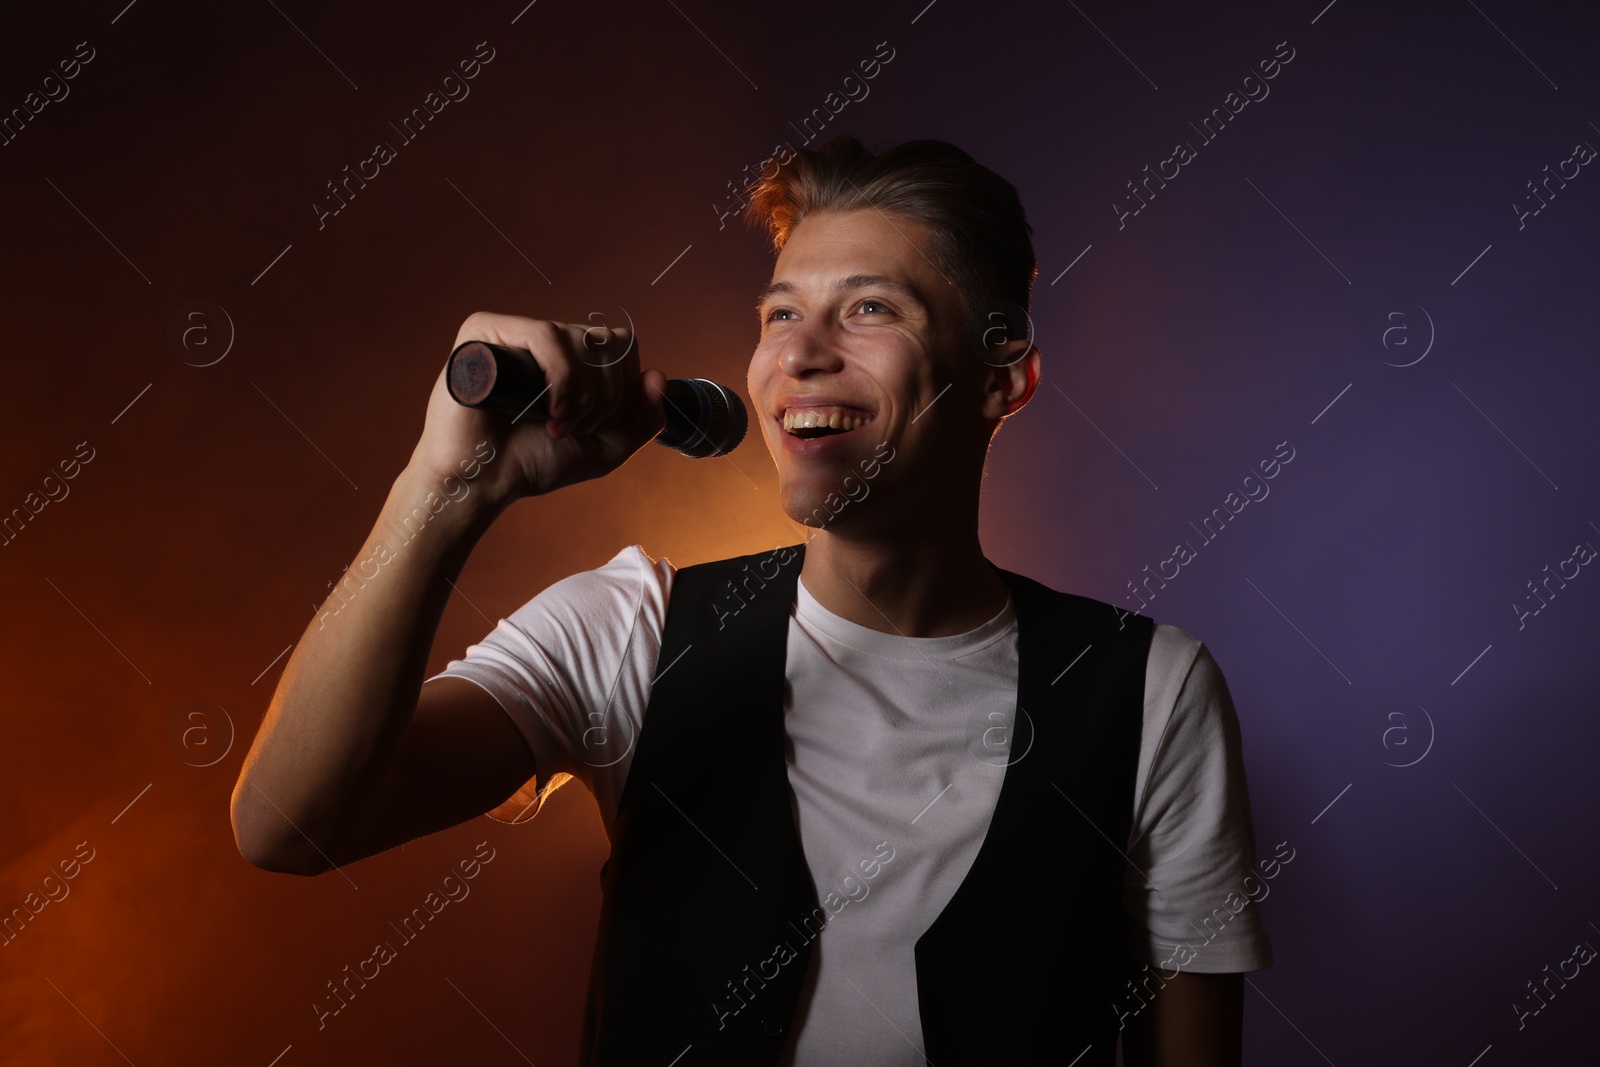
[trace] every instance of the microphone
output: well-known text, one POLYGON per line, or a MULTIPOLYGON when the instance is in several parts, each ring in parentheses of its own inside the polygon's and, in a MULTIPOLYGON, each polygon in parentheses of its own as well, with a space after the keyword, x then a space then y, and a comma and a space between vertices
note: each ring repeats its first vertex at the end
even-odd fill
MULTIPOLYGON (((498 412, 514 420, 547 421, 549 417, 544 396, 547 380, 530 352, 476 340, 460 343, 449 357, 445 379, 450 395, 461 405, 498 412)), ((654 439, 690 458, 720 457, 735 449, 745 436, 748 422, 746 409, 738 395, 723 385, 704 379, 669 379, 664 391, 665 427, 654 439)))

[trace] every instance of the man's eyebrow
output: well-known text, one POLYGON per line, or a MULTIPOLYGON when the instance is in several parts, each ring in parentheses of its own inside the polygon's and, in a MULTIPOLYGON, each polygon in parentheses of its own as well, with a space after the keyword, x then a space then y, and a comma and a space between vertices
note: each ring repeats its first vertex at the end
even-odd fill
MULTIPOLYGON (((918 288, 909 283, 881 275, 859 273, 836 279, 832 287, 835 293, 873 287, 895 291, 915 304, 925 312, 929 310, 928 302, 918 288)), ((798 293, 798 287, 786 280, 770 283, 762 292, 755 306, 758 311, 775 296, 798 293)))

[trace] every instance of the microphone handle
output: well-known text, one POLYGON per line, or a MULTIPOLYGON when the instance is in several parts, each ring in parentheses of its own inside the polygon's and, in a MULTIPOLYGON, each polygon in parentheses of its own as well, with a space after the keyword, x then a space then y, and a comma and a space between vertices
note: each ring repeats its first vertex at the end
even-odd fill
MULTIPOLYGON (((548 422, 545 376, 530 352, 481 341, 466 341, 456 347, 447 363, 446 384, 450 394, 459 404, 500 413, 513 421, 548 422)), ((743 440, 747 427, 747 414, 741 399, 728 388, 704 379, 669 379, 664 394, 665 426, 654 440, 691 458, 725 455, 743 440)))

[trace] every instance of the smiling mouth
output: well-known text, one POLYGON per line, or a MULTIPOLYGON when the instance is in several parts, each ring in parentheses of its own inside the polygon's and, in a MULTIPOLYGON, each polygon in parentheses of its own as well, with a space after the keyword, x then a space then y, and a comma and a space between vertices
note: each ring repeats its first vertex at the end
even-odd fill
POLYGON ((841 407, 827 407, 821 408, 789 409, 783 412, 780 421, 783 430, 792 436, 805 439, 848 433, 875 420, 875 415, 860 409, 841 407))

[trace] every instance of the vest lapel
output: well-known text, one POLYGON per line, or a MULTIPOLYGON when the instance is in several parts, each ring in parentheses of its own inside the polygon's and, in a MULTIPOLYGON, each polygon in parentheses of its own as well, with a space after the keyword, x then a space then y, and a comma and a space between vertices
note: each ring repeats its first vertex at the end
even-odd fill
POLYGON ((926 1056, 931 1063, 946 1065, 1038 1062, 1048 1049, 1085 1066, 1114 1064, 1117 1031, 1111 1002, 1123 975, 1122 886, 1141 730, 1145 662, 1152 625, 1148 617, 1119 615, 1109 604, 1052 590, 1021 575, 999 570, 1012 594, 1018 624, 1018 698, 1008 765, 984 843, 959 888, 916 946, 918 996, 926 1056))
POLYGON ((655 680, 619 807, 611 857, 602 873, 604 896, 590 993, 587 1062, 599 1065, 667 1064, 692 1047, 683 1063, 756 1065, 775 1061, 801 988, 810 952, 806 920, 815 914, 817 901, 793 817, 782 712, 788 624, 804 547, 687 567, 675 573, 655 680))

